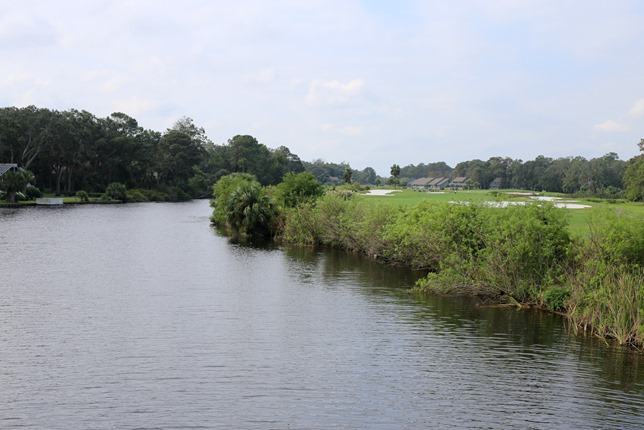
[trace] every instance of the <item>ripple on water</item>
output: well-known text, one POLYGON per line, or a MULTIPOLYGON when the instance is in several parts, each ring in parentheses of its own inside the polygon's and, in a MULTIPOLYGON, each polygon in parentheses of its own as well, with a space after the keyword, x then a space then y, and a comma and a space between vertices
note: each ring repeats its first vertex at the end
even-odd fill
POLYGON ((107 428, 380 429, 476 428, 639 428, 644 418, 644 378, 640 356, 609 348, 590 339, 570 336, 558 317, 529 311, 480 307, 468 300, 413 296, 404 290, 419 275, 333 251, 241 246, 217 235, 206 222, 210 209, 205 201, 182 204, 87 206, 45 211, 36 208, 0 213, 0 259, 2 266, 26 269, 2 271, 0 290, 0 428, 103 429, 107 428))

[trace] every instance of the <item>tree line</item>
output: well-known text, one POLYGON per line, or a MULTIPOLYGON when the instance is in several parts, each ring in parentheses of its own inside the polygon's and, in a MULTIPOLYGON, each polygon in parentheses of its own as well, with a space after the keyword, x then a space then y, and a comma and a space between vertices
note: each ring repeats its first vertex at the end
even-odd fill
POLYGON ((452 167, 441 161, 401 167, 396 164, 392 166, 390 177, 380 177, 371 166, 361 170, 353 169, 347 162, 335 163, 317 159, 310 162, 303 161, 286 146, 269 148, 250 135, 236 135, 223 144, 214 144, 207 136, 204 129, 186 117, 181 118, 170 128, 163 132, 141 128, 136 119, 118 111, 103 119, 87 111, 74 109, 60 111, 29 106, 24 108, 8 107, 0 108, 0 163, 17 163, 22 168, 32 172, 38 187, 56 194, 74 194, 80 190, 92 193, 104 192, 111 183, 123 184, 127 189, 155 190, 170 196, 173 200, 209 195, 212 185, 220 178, 232 173, 247 173, 255 176, 262 186, 279 184, 286 173, 310 172, 322 185, 355 182, 365 185, 404 184, 409 180, 422 177, 468 177, 473 185, 485 189, 497 178, 501 179, 502 187, 606 197, 627 197, 633 200, 644 200, 644 162, 641 155, 628 161, 620 160, 617 154, 611 153, 589 160, 583 157, 552 158, 541 156, 529 161, 499 157, 482 160, 463 161, 452 167))
POLYGON ((538 191, 559 192, 571 194, 582 194, 590 196, 617 197, 624 193, 624 177, 628 162, 619 159, 617 154, 612 152, 603 156, 589 160, 583 157, 563 157, 555 159, 540 155, 533 160, 525 161, 504 157, 493 157, 485 161, 477 159, 458 163, 454 169, 442 162, 401 167, 401 176, 410 178, 425 177, 467 177, 480 188, 487 189, 495 179, 500 178, 502 188, 522 189, 538 191))
MULTIPOLYGON (((361 170, 352 169, 348 163, 333 163, 318 159, 311 162, 303 162, 306 171, 311 172, 321 183, 328 184, 347 182, 346 178, 364 185, 403 185, 414 179, 426 177, 466 177, 475 188, 487 189, 495 179, 500 178, 502 188, 566 193, 589 197, 619 198, 625 197, 635 201, 644 201, 644 153, 627 161, 621 160, 617 153, 611 152, 603 156, 589 159, 579 156, 552 158, 541 155, 532 160, 525 161, 506 157, 492 157, 485 161, 477 159, 460 162, 454 168, 442 161, 436 162, 412 164, 402 167, 393 163, 389 177, 378 176, 371 166, 361 170)), ((639 147, 644 147, 644 138, 639 147)))
POLYGON ((260 143, 253 136, 237 135, 222 144, 215 144, 207 137, 203 128, 196 126, 191 118, 182 117, 170 128, 163 132, 141 128, 136 119, 118 111, 105 118, 100 118, 87 111, 74 109, 60 111, 29 106, 24 108, 8 107, 0 108, 0 162, 18 164, 21 168, 32 172, 38 187, 58 195, 75 193, 80 190, 88 192, 104 192, 111 183, 119 183, 130 189, 156 190, 170 194, 176 199, 210 195, 212 186, 220 177, 236 172, 252 173, 265 185, 278 184, 287 172, 302 172, 304 167, 298 156, 284 146, 272 149, 260 143))

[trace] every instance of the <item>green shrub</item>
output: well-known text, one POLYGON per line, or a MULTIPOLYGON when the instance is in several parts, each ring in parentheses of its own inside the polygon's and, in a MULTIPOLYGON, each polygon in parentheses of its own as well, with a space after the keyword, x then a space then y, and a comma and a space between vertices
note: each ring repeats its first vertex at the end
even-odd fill
POLYGON ((34 200, 37 198, 42 198, 43 194, 37 187, 33 186, 27 186, 25 193, 26 196, 28 200, 34 200))
POLYGON ((553 311, 565 311, 567 308, 567 303, 571 295, 570 290, 564 287, 558 286, 550 286, 544 291, 543 296, 543 303, 546 308, 553 311))
POLYGON ((266 193, 265 189, 257 182, 243 182, 229 195, 226 201, 226 216, 227 224, 235 231, 247 235, 251 235, 267 237, 271 237, 273 229, 272 225, 276 213, 274 203, 266 193))
POLYGON ((353 224, 355 229, 354 240, 358 248, 358 251, 370 257, 388 260, 387 251, 391 246, 391 242, 386 239, 386 234, 402 211, 390 206, 357 206, 354 215, 355 220, 353 224))
POLYGON ((291 208, 303 203, 315 201, 324 194, 324 189, 321 183, 309 172, 296 173, 288 172, 284 177, 282 182, 276 186, 276 195, 277 199, 284 207, 291 208))
POLYGON ((114 182, 109 184, 106 190, 106 195, 109 199, 114 200, 118 200, 122 202, 127 202, 127 189, 125 185, 118 182, 114 182))
POLYGON ((320 244, 320 236, 317 218, 317 212, 313 203, 303 203, 296 208, 286 209, 283 213, 278 233, 280 239, 288 243, 304 245, 315 245, 320 244))
POLYGON ((179 187, 175 186, 171 186, 164 190, 167 197, 167 201, 178 202, 190 200, 191 197, 190 194, 183 189, 179 187))
POLYGON ((513 206, 506 208, 486 208, 483 242, 485 246, 481 251, 476 263, 478 281, 483 283, 503 294, 507 294, 516 300, 522 302, 538 300, 543 290, 560 283, 564 273, 564 268, 570 244, 570 238, 567 232, 567 213, 549 204, 533 204, 525 206, 513 206))
POLYGON ((227 202, 230 195, 232 193, 243 183, 248 183, 257 182, 253 175, 242 173, 234 173, 223 177, 213 185, 213 197, 210 202, 210 204, 213 209, 213 213, 211 217, 211 222, 222 226, 226 224, 227 220, 227 202))
POLYGON ((89 202, 89 194, 86 192, 82 190, 81 190, 76 193, 76 197, 82 202, 89 202))
POLYGON ((488 207, 483 204, 427 203, 402 211, 383 233, 387 244, 383 252, 390 260, 403 262, 413 267, 426 269, 433 273, 426 281, 420 281, 419 286, 427 288, 439 287, 442 292, 450 285, 454 288, 478 289, 486 294, 493 293, 520 301, 537 301, 541 296, 541 290, 559 282, 564 273, 562 265, 566 260, 570 240, 566 232, 566 213, 549 205, 514 206, 507 208, 488 207))
POLYGON ((127 201, 132 202, 148 202, 149 200, 145 193, 142 190, 138 189, 127 190, 127 201))

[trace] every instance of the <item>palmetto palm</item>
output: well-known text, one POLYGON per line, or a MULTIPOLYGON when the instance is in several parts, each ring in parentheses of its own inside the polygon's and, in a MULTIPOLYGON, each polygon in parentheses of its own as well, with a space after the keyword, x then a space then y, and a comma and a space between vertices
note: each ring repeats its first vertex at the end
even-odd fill
POLYGON ((0 177, 0 190, 2 190, 7 194, 7 201, 14 202, 16 193, 24 191, 27 184, 29 175, 33 176, 31 172, 19 171, 15 172, 9 171, 0 177))
POLYGON ((230 195, 227 202, 227 221, 233 230, 238 231, 245 234, 267 236, 271 231, 271 221, 275 213, 274 205, 270 197, 266 195, 260 184, 256 183, 243 183, 234 191, 230 195))

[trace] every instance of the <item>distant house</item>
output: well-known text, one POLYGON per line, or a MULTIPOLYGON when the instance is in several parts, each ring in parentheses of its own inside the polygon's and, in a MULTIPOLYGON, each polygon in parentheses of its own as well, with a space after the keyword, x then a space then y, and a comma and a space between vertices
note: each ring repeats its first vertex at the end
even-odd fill
POLYGON ((0 163, 0 176, 1 176, 8 172, 16 172, 21 170, 23 170, 16 165, 18 164, 8 163, 0 163))
POLYGON ((16 165, 18 164, 10 163, 0 163, 0 178, 4 175, 9 172, 18 172, 24 170, 16 165))
POLYGON ((440 178, 435 178, 431 181, 428 184, 428 188, 431 190, 437 190, 446 188, 448 186, 450 182, 449 178, 445 178, 444 177, 440 178))
POLYGON ((465 189, 467 186, 467 177, 456 177, 451 181, 450 186, 455 189, 465 189))
POLYGON ((426 190, 429 188, 428 184, 435 178, 418 178, 408 183, 408 186, 415 190, 426 190))
POLYGON ((490 183, 489 188, 491 190, 498 190, 503 188, 503 180, 501 177, 497 177, 490 183))

